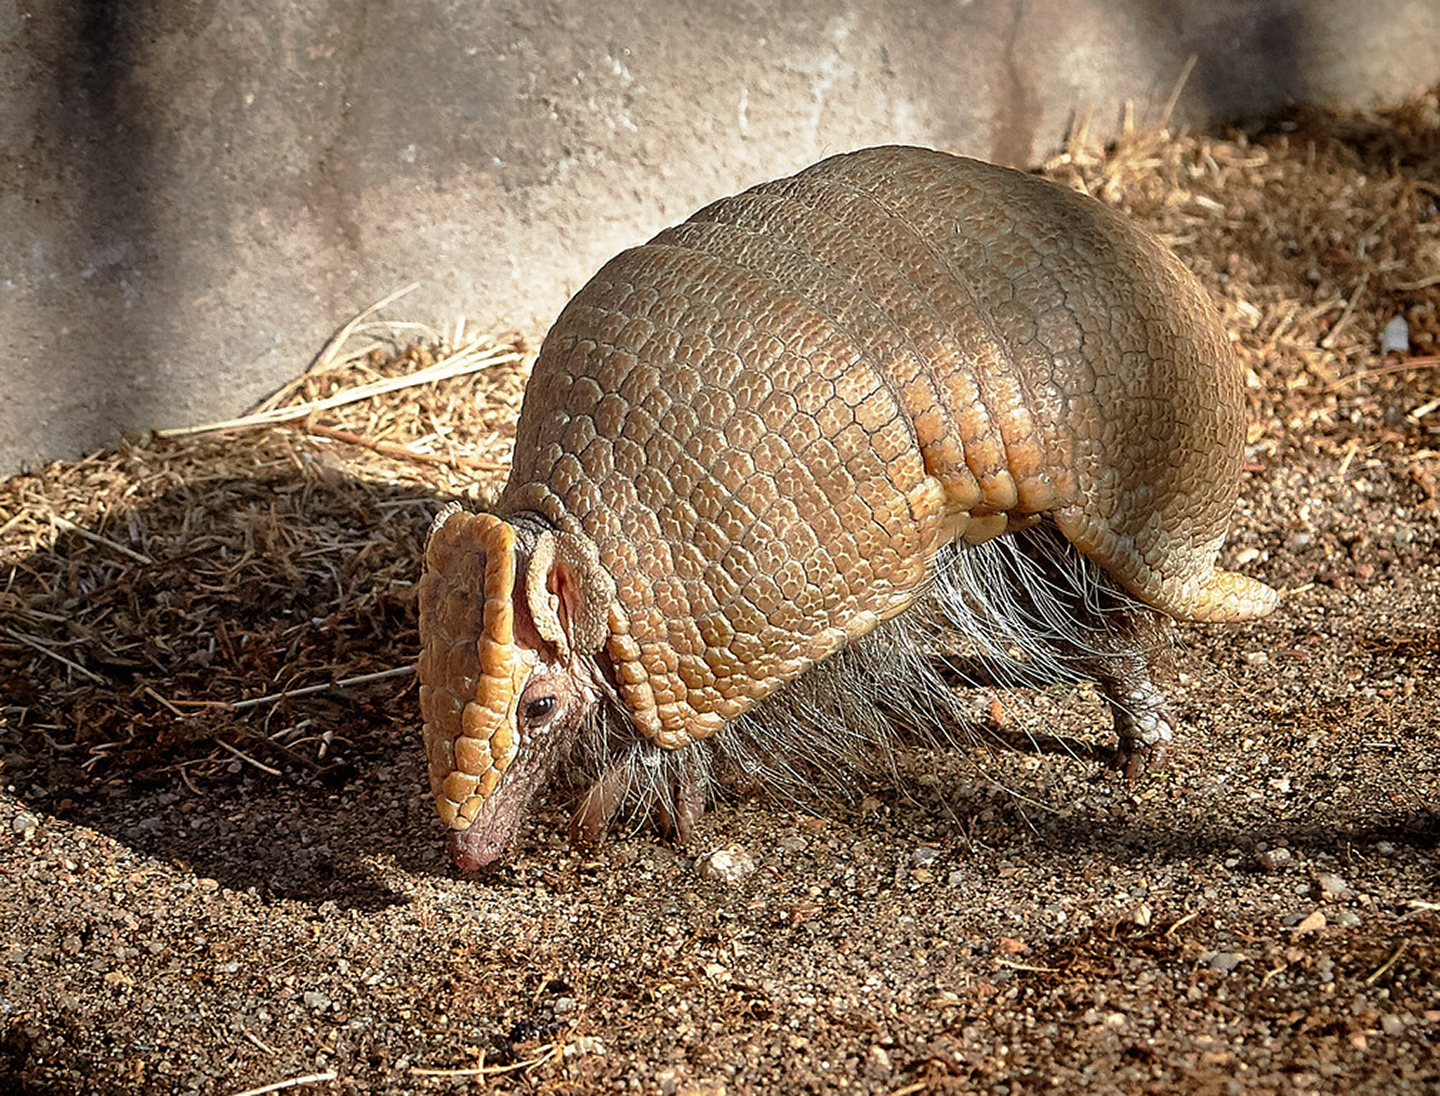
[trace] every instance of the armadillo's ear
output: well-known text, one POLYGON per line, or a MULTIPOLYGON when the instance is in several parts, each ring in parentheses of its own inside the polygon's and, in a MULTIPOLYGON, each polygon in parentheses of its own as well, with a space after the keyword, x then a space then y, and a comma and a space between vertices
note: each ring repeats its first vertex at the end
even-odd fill
POLYGON ((590 653, 599 649, 609 635, 609 611, 615 597, 614 581, 601 565, 596 547, 590 538, 566 532, 556 533, 546 531, 538 537, 531 555, 525 581, 526 600, 537 630, 541 637, 555 645, 562 660, 568 660, 573 652, 590 653))

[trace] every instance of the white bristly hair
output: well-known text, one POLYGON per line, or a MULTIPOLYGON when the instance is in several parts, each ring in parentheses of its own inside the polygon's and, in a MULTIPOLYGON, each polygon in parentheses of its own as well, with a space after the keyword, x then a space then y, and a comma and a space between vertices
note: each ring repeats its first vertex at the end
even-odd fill
POLYGON ((1163 695, 1150 679, 1151 668, 1169 669, 1168 619, 1120 590, 1053 527, 1043 523, 971 548, 949 547, 936 559, 929 582, 911 607, 867 636, 811 667, 709 740, 674 752, 641 741, 616 701, 603 706, 579 745, 571 767, 582 780, 603 781, 616 800, 616 822, 638 824, 654 814, 664 824, 685 809, 675 791, 688 786, 714 792, 714 784, 797 803, 855 793, 863 777, 895 772, 895 750, 904 741, 951 747, 976 742, 981 735, 962 694, 965 689, 1031 690, 1095 680, 1114 715, 1117 733, 1142 732, 1168 718, 1163 695))

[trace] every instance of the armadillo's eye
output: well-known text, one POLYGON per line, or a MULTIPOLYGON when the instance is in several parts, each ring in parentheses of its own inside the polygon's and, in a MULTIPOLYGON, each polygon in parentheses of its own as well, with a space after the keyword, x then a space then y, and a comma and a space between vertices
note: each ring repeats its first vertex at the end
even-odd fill
POLYGON ((523 712, 527 726, 534 727, 544 723, 554 712, 556 708, 556 697, 547 695, 534 698, 525 702, 523 712))

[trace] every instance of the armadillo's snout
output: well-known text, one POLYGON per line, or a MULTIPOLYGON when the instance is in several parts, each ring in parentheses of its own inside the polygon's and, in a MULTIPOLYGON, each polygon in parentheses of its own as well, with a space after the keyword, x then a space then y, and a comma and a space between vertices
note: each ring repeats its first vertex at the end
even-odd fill
POLYGON ((502 856, 513 844, 523 812, 519 797, 502 795, 490 801, 482 815, 465 830, 450 830, 446 839, 447 852, 457 867, 466 871, 484 868, 502 856))

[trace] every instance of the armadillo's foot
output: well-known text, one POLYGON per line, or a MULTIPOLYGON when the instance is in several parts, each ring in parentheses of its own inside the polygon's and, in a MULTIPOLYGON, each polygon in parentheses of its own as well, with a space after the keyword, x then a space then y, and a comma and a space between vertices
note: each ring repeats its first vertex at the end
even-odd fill
POLYGON ((665 836, 680 844, 689 842, 695 824, 704 814, 708 784, 708 768, 700 751, 705 747, 693 745, 676 750, 666 750, 647 744, 639 744, 617 761, 586 791, 571 818, 571 840, 584 844, 598 844, 623 806, 640 819, 650 815, 665 836))
POLYGON ((691 746, 674 752, 674 759, 670 766, 672 777, 668 795, 658 797, 656 803, 657 822, 662 832, 677 844, 685 844, 690 840, 695 825, 704 814, 706 803, 707 774, 699 761, 699 750, 703 747, 691 746))
POLYGON ((611 768, 586 791, 572 816, 570 828, 572 843, 596 845, 603 837, 624 796, 632 778, 629 765, 621 761, 611 768))
POLYGON ((1122 771, 1129 781, 1163 768, 1175 733, 1176 720, 1163 694, 1150 679, 1148 665, 1127 679, 1124 695, 1116 697, 1116 682, 1101 682, 1113 713, 1118 747, 1107 760, 1113 767, 1122 771))

